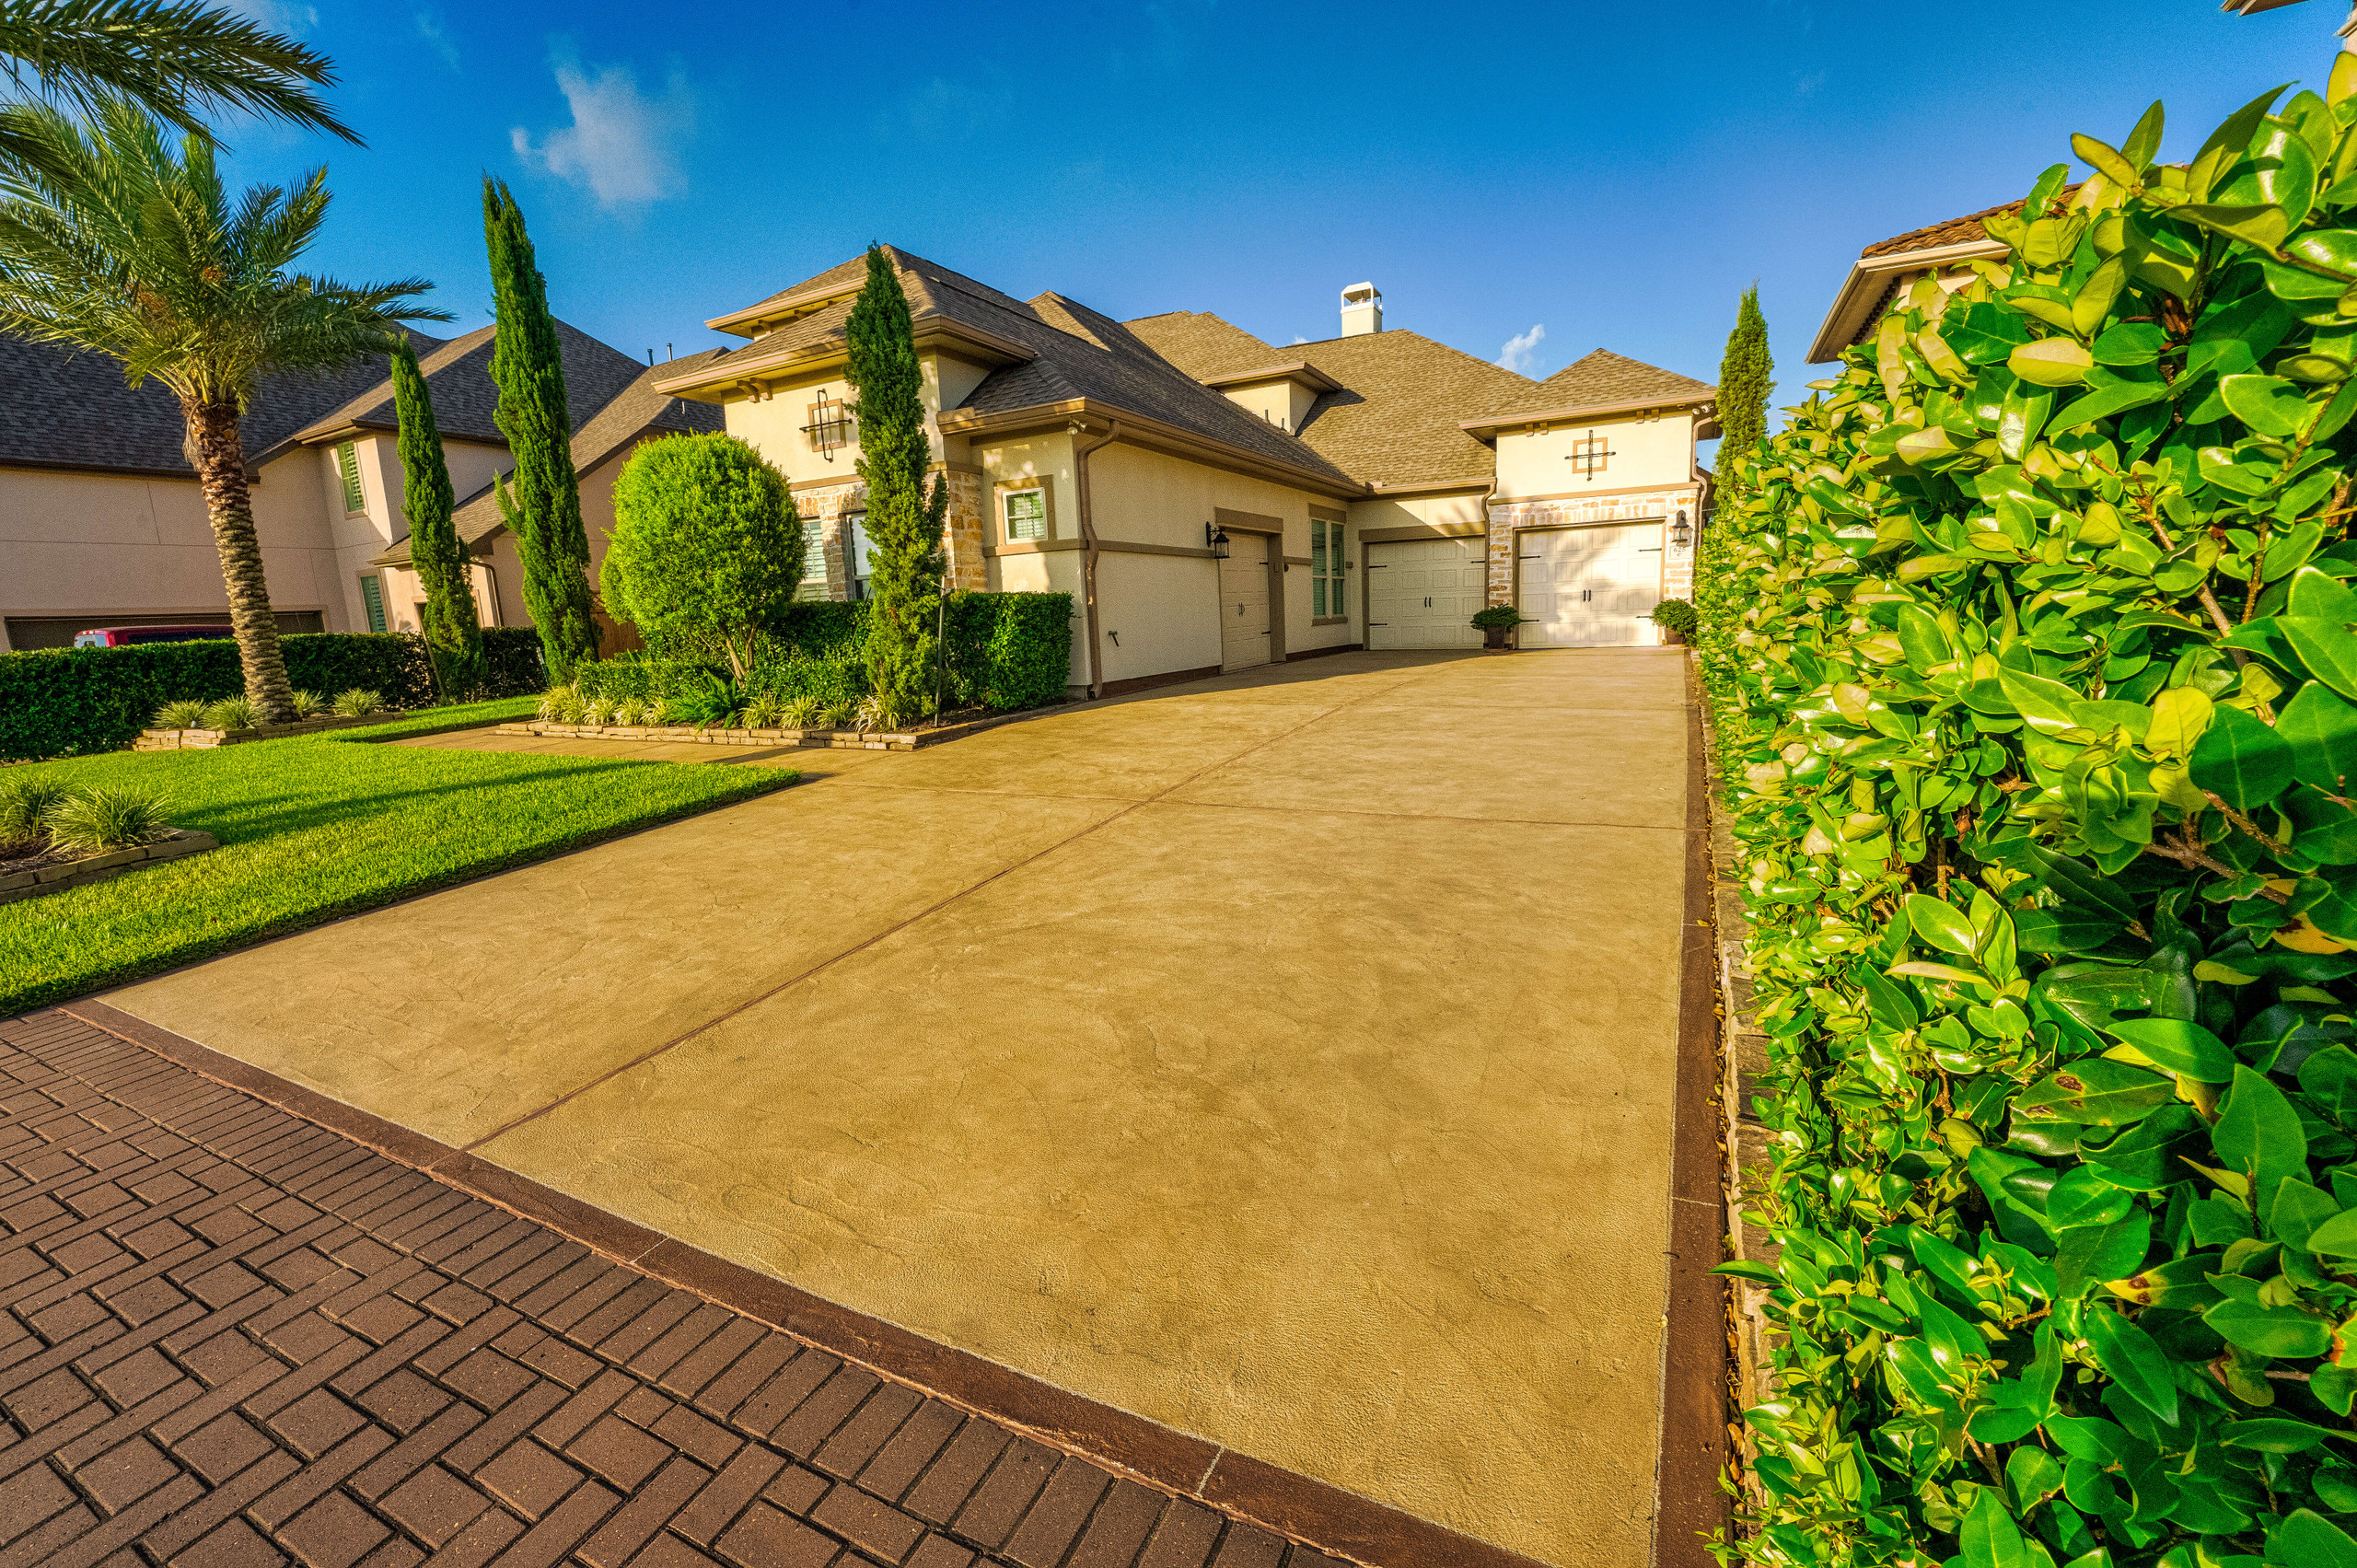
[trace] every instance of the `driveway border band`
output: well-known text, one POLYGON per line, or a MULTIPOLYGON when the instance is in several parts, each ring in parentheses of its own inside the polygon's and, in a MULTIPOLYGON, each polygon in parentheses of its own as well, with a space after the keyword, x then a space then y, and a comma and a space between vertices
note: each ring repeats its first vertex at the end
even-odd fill
POLYGON ((1704 1537, 1731 1523, 1730 1502, 1722 1484, 1728 1450, 1726 1381, 1728 1362, 1723 1279, 1710 1272, 1723 1260, 1725 1220, 1719 1109, 1720 1031, 1709 803, 1710 776, 1704 749, 1702 694, 1690 656, 1687 662, 1688 743, 1678 1037, 1676 1051, 1666 1295, 1653 1561, 1656 1568, 1716 1568, 1704 1537))
POLYGON ((95 1000, 62 1004, 56 1010, 370 1148, 452 1188, 519 1214, 621 1262, 894 1379, 1021 1431, 1053 1447, 1126 1470, 1144 1481, 1314 1547, 1382 1568, 1546 1568, 1538 1561, 1306 1476, 1243 1455, 842 1306, 581 1202, 475 1156, 280 1077, 95 1000))

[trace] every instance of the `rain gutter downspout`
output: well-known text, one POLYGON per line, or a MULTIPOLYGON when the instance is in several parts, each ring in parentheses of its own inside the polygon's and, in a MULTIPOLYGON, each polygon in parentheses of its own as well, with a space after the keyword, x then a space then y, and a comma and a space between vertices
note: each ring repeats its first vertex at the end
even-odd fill
MULTIPOLYGON (((1083 581, 1086 635, 1088 643, 1087 695, 1093 699, 1102 695, 1101 661, 1101 638, 1097 578, 1099 546, 1092 518, 1088 459, 1091 454, 1120 438, 1120 425, 1116 419, 1103 436, 1085 446, 1076 441, 1074 447, 1078 520, 1083 544, 1083 581)), ((1077 436, 1086 433, 1086 424, 1075 420, 1069 427, 1069 434, 1077 436)))

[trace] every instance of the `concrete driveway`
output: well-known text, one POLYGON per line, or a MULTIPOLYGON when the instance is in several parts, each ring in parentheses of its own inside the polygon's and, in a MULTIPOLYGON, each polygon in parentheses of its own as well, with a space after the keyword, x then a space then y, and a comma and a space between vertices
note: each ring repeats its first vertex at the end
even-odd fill
POLYGON ((1682 655, 1620 649, 1509 656, 1351 654, 1059 712, 921 753, 804 752, 809 785, 218 959, 106 997, 120 1010, 856 1311, 1246 1455, 1555 1564, 1620 1565, 1648 1558, 1658 1436, 1689 741, 1682 655))

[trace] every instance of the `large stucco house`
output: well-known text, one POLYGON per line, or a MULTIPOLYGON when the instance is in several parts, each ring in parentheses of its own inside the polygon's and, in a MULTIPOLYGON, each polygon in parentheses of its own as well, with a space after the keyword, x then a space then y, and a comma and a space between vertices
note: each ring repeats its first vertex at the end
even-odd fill
MULTIPOLYGON (((128 387, 113 361, 0 337, 0 648, 66 646, 79 629, 142 623, 228 625, 226 589, 175 400, 157 384, 128 387)), ((388 366, 380 355, 331 376, 272 377, 243 422, 256 521, 273 606, 285 632, 416 630, 424 594, 407 564, 403 483, 388 366)), ((472 547, 478 610, 486 625, 528 626, 517 554, 489 493, 492 479, 513 466, 492 416, 496 393, 488 373, 493 331, 487 327, 448 341, 412 335, 431 390, 465 537, 472 547)), ((657 371, 560 322, 576 464, 593 555, 602 555, 613 474, 639 441, 672 432, 717 428, 719 412, 653 390, 657 371)), ((629 629, 617 628, 609 647, 631 645, 629 629)))
MULTIPOLYGON (((1479 645, 1469 616, 1488 603, 1521 606, 1523 647, 1647 645, 1658 640, 1649 611, 1690 587, 1692 544, 1709 493, 1694 443, 1713 434, 1712 386, 1601 350, 1538 382, 1409 331, 1383 330, 1381 296, 1368 284, 1342 291, 1340 336, 1279 348, 1211 314, 1182 311, 1120 322, 1054 292, 1022 301, 916 256, 888 249, 912 310, 936 465, 949 487, 948 575, 962 589, 1069 591, 1076 603, 1072 684, 1107 693, 1352 648, 1448 648, 1479 645)), ((707 323, 749 342, 658 372, 654 389, 711 405, 787 475, 806 521, 808 593, 841 598, 865 593, 864 499, 843 330, 865 269, 856 259, 707 323)))

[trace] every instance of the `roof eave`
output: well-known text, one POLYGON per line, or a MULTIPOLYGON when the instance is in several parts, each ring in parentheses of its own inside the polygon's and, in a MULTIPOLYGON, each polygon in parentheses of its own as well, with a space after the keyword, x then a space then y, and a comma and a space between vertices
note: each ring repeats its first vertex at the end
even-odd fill
POLYGON ((1996 240, 1986 238, 1871 257, 1863 257, 1853 263, 1807 353, 1807 363, 1819 364, 1834 362, 1864 325, 1865 319, 1894 275, 1933 269, 1977 259, 1993 259, 2009 254, 2008 248, 1996 240))
MULTIPOLYGON (((755 349, 741 350, 725 358, 710 361, 691 372, 653 382, 653 389, 672 397, 717 404, 754 386, 827 368, 848 358, 848 344, 840 337, 832 337, 792 350, 763 356, 755 349)), ((917 321, 913 339, 918 349, 952 347, 988 366, 1025 363, 1036 357, 1034 352, 1015 341, 946 317, 933 316, 917 321)))
POLYGON ((1364 482, 1295 467, 1221 440, 1094 399, 1077 397, 992 412, 965 409, 944 411, 938 422, 942 434, 969 436, 1011 434, 1062 422, 1086 431, 1093 422, 1122 426, 1124 439, 1144 446, 1342 499, 1363 498, 1370 493, 1364 482))
POLYGON ((1344 389, 1343 384, 1307 362, 1295 362, 1202 378, 1202 384, 1216 389, 1282 380, 1296 381, 1320 391, 1337 391, 1344 389))
POLYGON ((804 291, 799 294, 772 298, 704 321, 708 329, 749 338, 755 336, 758 327, 807 314, 844 298, 856 296, 865 283, 860 284, 840 285, 804 291))
POLYGON ((1476 438, 1492 437, 1509 429, 1658 409, 1666 410, 1691 408, 1713 402, 1719 390, 1714 386, 1691 392, 1485 417, 1458 422, 1459 427, 1476 438))

